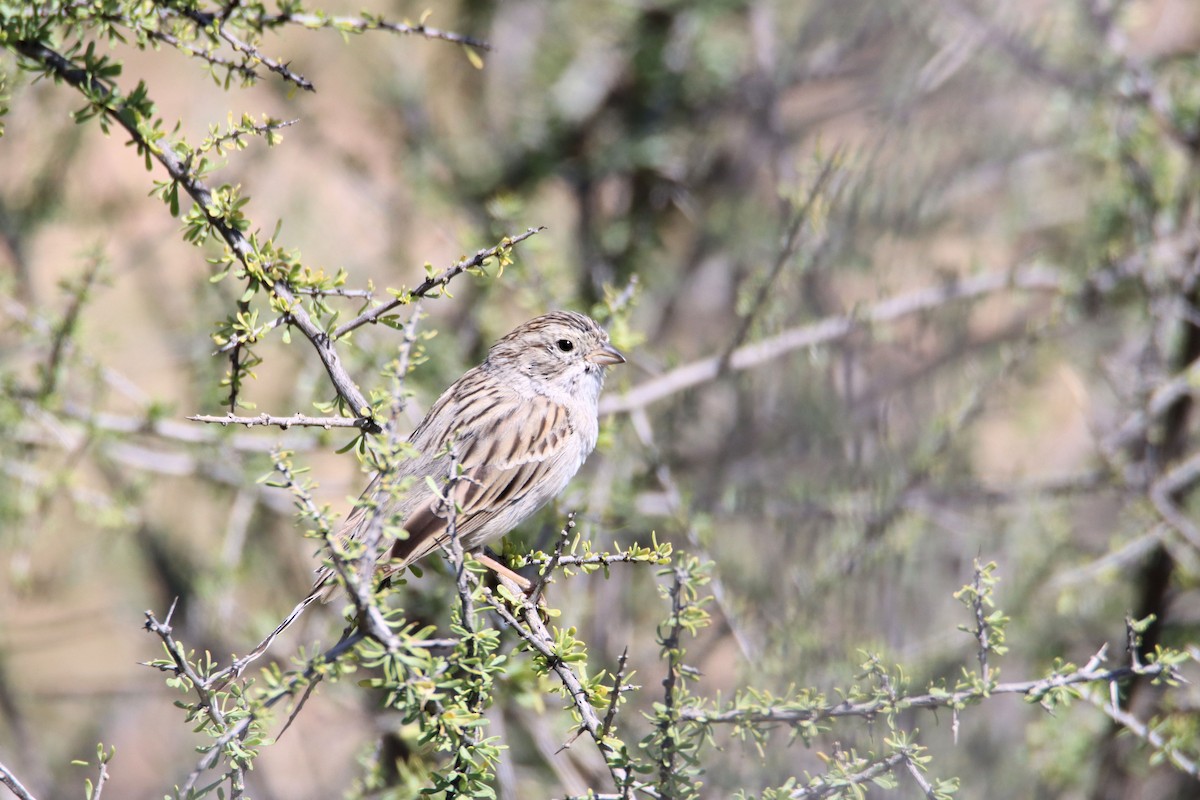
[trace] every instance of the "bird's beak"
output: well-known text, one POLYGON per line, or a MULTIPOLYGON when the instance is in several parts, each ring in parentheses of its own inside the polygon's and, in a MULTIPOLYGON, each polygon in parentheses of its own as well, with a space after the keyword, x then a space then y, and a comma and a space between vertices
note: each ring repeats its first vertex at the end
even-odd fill
POLYGON ((585 357, 586 361, 602 366, 607 366, 621 364, 627 361, 620 352, 610 344, 606 344, 588 353, 585 357))

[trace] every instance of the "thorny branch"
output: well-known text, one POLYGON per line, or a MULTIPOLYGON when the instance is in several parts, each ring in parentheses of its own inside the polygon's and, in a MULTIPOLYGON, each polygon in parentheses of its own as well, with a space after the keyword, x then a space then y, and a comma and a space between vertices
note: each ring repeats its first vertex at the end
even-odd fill
POLYGON ((335 341, 366 323, 376 323, 378 319, 402 305, 406 305, 414 300, 428 295, 435 290, 445 287, 450 281, 467 270, 480 267, 489 260, 516 245, 545 230, 545 227, 528 228, 525 232, 504 239, 495 246, 479 250, 471 257, 462 259, 453 265, 426 279, 414 289, 391 301, 366 312, 338 327, 331 335, 335 341))
POLYGON ((575 511, 570 511, 567 516, 567 521, 561 529, 553 552, 548 559, 544 562, 537 579, 528 594, 530 601, 536 606, 540 600, 544 589, 551 578, 554 571, 560 563, 563 557, 563 552, 569 541, 575 525, 575 511))
POLYGON ((845 717, 873 718, 881 712, 914 709, 956 708, 992 695, 1011 694, 1021 695, 1032 701, 1039 699, 1051 690, 1089 684, 1116 682, 1135 676, 1157 679, 1174 679, 1178 677, 1175 667, 1164 663, 1128 666, 1105 670, 1099 668, 1107 656, 1107 644, 1081 668, 1066 674, 1058 674, 1037 680, 996 684, 986 689, 966 689, 897 697, 893 700, 873 699, 855 703, 847 701, 831 705, 804 707, 775 706, 762 709, 730 709, 723 711, 707 711, 696 707, 682 710, 682 718, 705 724, 784 723, 793 724, 845 717))
POLYGON ((486 41, 429 26, 423 23, 413 24, 401 22, 389 22, 380 17, 319 16, 314 14, 285 12, 274 15, 263 15, 260 20, 264 27, 288 23, 294 23, 310 29, 331 28, 336 30, 360 33, 373 30, 382 30, 404 35, 411 35, 463 45, 486 51, 492 50, 491 45, 486 41))
POLYGON ((506 603, 485 586, 483 592, 497 614, 534 650, 543 656, 563 685, 580 719, 581 728, 588 733, 604 757, 614 784, 621 789, 634 788, 653 797, 658 795, 651 788, 633 784, 633 774, 615 761, 616 754, 611 745, 605 738, 605 727, 579 677, 570 666, 556 655, 554 648, 555 640, 540 617, 537 607, 525 599, 519 601, 518 612, 520 619, 511 611, 506 603))
POLYGON ((338 427, 362 427, 359 420, 346 417, 312 417, 299 413, 286 417, 275 416, 264 413, 253 417, 239 416, 232 413, 221 415, 194 415, 186 417, 189 421, 223 425, 243 425, 249 428, 257 426, 276 427, 286 430, 292 427, 321 427, 327 429, 338 427))
POLYGON ((680 716, 681 709, 676 706, 676 684, 679 678, 680 662, 680 638, 683 628, 682 616, 683 606, 683 585, 688 573, 677 567, 672 572, 672 583, 669 593, 671 604, 670 624, 667 634, 661 638, 660 644, 667 658, 666 675, 663 680, 663 710, 659 727, 663 738, 662 751, 663 755, 659 765, 659 780, 661 785, 670 785, 675 768, 676 750, 677 744, 672 730, 680 716))
MULTIPOLYGON (((58 78, 88 94, 98 95, 103 102, 102 111, 107 118, 122 127, 139 147, 161 164, 173 180, 184 189, 202 211, 208 224, 218 233, 241 263, 249 270, 257 257, 253 246, 239 228, 214 213, 213 194, 207 185, 197 177, 190 164, 185 164, 172 148, 161 146, 146 140, 133 114, 128 114, 124 101, 115 106, 109 105, 119 97, 112 85, 93 76, 57 52, 38 42, 13 42, 14 49, 23 56, 42 65, 58 78)), ((344 399, 354 414, 359 415, 360 427, 369 432, 378 432, 380 426, 371 416, 370 405, 347 372, 328 335, 308 313, 286 280, 277 276, 271 286, 271 291, 288 309, 288 321, 303 333, 316 350, 339 395, 344 399)))

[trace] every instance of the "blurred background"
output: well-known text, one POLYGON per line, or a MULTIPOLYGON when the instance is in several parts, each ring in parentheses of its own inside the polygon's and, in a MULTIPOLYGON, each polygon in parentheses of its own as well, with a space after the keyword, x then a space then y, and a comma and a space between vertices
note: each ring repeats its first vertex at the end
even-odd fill
MULTIPOLYGON (((1200 353, 1200 239, 1195 202, 1200 163, 1200 6, 1189 0, 891 0, 729 0, 438 4, 428 24, 491 42, 481 69, 455 44, 377 33, 352 38, 290 26, 263 38, 261 48, 316 84, 309 94, 266 75, 255 87, 222 89, 199 61, 173 50, 116 46, 127 90, 143 79, 161 114, 193 143, 242 113, 296 121, 273 149, 256 140, 218 165, 209 182, 240 184, 252 224, 298 250, 306 267, 347 272, 349 288, 415 286, 425 273, 534 225, 548 228, 521 245, 500 279, 464 276, 448 298, 425 302, 428 359, 412 375, 414 419, 502 333, 546 309, 623 307, 613 333, 630 362, 609 375, 603 445, 558 504, 512 536, 514 548, 548 547, 569 509, 598 550, 658 539, 713 561, 713 624, 686 647, 699 694, 717 699, 747 685, 780 694, 797 685, 832 692, 855 682, 867 652, 904 666, 912 692, 976 667, 970 616, 952 594, 971 579, 973 559, 998 562, 997 605, 1012 617, 1000 680, 1037 679, 1059 658, 1081 664, 1108 642, 1114 663, 1125 657, 1125 616, 1156 616, 1145 642, 1200 650, 1200 560, 1187 471, 1197 438, 1190 393, 1200 353), (693 381, 685 368, 708 358, 712 368, 693 381)), ((213 249, 183 242, 180 224, 150 192, 158 179, 120 135, 71 120, 77 93, 20 71, 8 52, 0 58, 9 93, 0 164, 0 755, 41 798, 78 796, 98 740, 117 747, 110 797, 160 798, 193 767, 197 743, 160 674, 138 664, 161 655, 161 643, 140 629, 146 608, 162 616, 177 597, 176 635, 220 659, 253 646, 308 589, 315 558, 286 493, 254 482, 270 470, 269 449, 283 442, 319 483, 319 499, 343 514, 367 480, 342 431, 218 430, 182 418, 223 411, 225 360, 213 356, 212 332, 242 291, 232 280, 211 283, 213 249)), ((910 714, 938 778, 959 777, 965 798, 1195 798, 1200 788, 1084 702, 1051 714, 1010 695, 952 715, 910 714)), ((405 730, 351 681, 324 687, 248 777, 254 798, 322 798, 351 793, 366 761, 405 749, 405 730)), ((611 669, 626 646, 636 675, 624 736, 634 742, 663 676, 654 629, 666 614, 652 569, 634 567, 558 581, 550 599, 588 645, 593 667, 611 669)), ((604 787, 602 763, 583 746, 556 753, 571 731, 569 715, 508 701, 501 686, 488 719, 510 749, 497 785, 501 798, 564 796, 604 787)), ((719 736, 706 752, 704 797, 753 794, 824 765, 817 751, 871 744, 875 729, 844 722, 811 749, 779 732, 763 749, 719 736)), ((334 394, 310 345, 273 336, 243 397, 270 414, 310 413, 334 394)), ((1132 687, 1127 706, 1196 758, 1200 718, 1195 688, 1132 687)), ((369 390, 400 341, 395 331, 367 326, 341 349, 354 378, 369 390)), ((437 624, 452 598, 448 577, 433 570, 411 583, 405 608, 437 624)), ((312 613, 275 653, 338 634, 333 608, 312 613)), ((425 7, 382 0, 370 12, 416 20, 425 7)), ((323 9, 357 15, 360 7, 335 1, 323 9)), ((898 796, 921 792, 902 775, 898 796)))

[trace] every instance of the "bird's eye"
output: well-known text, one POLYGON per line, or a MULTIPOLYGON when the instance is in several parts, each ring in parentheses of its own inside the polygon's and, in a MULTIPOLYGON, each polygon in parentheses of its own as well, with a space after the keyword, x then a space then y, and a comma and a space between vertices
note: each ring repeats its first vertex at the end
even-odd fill
POLYGON ((569 340, 565 339, 561 339, 556 342, 556 344, 559 350, 563 352, 571 352, 574 348, 574 344, 569 340))

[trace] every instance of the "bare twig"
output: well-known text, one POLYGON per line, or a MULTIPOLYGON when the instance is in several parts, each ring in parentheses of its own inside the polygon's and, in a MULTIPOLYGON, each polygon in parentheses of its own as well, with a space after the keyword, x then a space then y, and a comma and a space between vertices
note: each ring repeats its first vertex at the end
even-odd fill
POLYGON ((364 418, 336 417, 310 417, 299 413, 286 417, 273 416, 265 413, 254 417, 243 417, 230 413, 223 415, 194 415, 186 417, 189 421, 223 425, 244 425, 248 427, 263 426, 276 426, 286 430, 292 427, 320 427, 328 429, 336 427, 349 427, 364 428, 368 421, 364 418))
POLYGON ((900 753, 903 757, 903 762, 910 775, 918 785, 928 800, 936 800, 937 794, 932 786, 922 773, 920 768, 915 762, 907 751, 900 753))
POLYGON ((335 297, 373 299, 376 293, 374 290, 366 289, 331 289, 309 288, 296 288, 297 294, 321 297, 335 297))
POLYGON ((213 52, 182 41, 172 34, 166 31, 150 29, 141 29, 150 38, 164 43, 191 57, 199 59, 214 67, 218 67, 237 73, 242 76, 243 80, 257 80, 259 76, 252 66, 252 61, 245 59, 240 63, 213 52))
POLYGON ((36 797, 27 789, 22 784, 12 772, 11 770, 2 763, 0 763, 0 783, 8 787, 19 800, 36 800, 36 797))
POLYGON ((93 791, 89 800, 100 800, 103 789, 109 777, 107 765, 104 761, 99 764, 97 779, 93 791))

